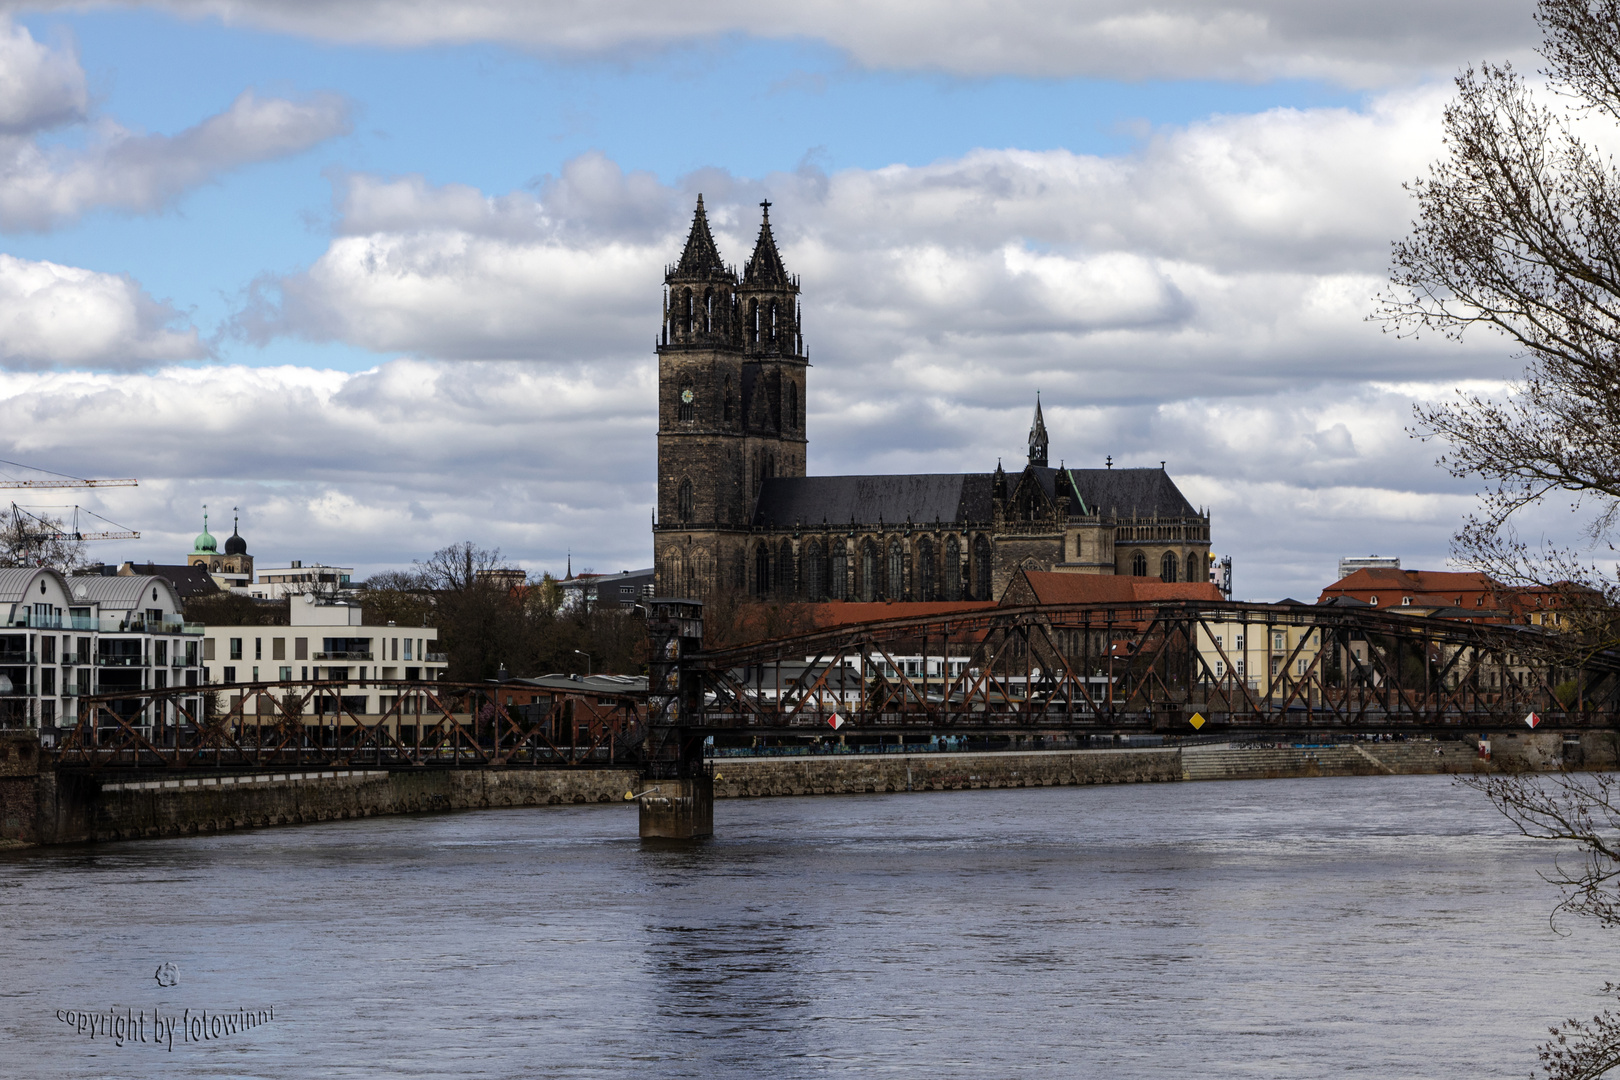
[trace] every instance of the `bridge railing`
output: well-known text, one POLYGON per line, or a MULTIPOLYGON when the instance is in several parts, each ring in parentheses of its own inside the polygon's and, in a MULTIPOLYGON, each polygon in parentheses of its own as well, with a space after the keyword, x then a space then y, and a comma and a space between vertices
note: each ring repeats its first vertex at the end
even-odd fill
POLYGON ((645 735, 645 701, 640 695, 522 687, 528 705, 509 705, 501 684, 368 680, 368 687, 392 692, 386 707, 378 713, 361 713, 344 706, 346 682, 301 680, 166 688, 81 698, 77 723, 58 740, 58 762, 65 766, 135 768, 329 766, 434 767, 511 766, 577 767, 638 761, 645 735))

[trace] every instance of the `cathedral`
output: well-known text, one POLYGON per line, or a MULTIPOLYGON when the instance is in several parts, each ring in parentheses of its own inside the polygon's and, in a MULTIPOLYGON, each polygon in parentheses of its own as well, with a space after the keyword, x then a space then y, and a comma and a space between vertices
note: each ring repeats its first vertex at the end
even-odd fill
POLYGON ((1022 470, 983 473, 815 477, 806 476, 808 361, 802 333, 799 279, 787 272, 772 235, 767 201, 754 253, 739 275, 721 259, 700 198, 680 261, 666 269, 663 324, 659 338, 658 502, 654 523, 656 595, 702 599, 722 589, 764 600, 935 601, 998 599, 1018 569, 1154 577, 1167 582, 1208 580, 1210 518, 1190 505, 1163 468, 1075 469, 1048 466, 1048 432, 1037 400, 1022 470))

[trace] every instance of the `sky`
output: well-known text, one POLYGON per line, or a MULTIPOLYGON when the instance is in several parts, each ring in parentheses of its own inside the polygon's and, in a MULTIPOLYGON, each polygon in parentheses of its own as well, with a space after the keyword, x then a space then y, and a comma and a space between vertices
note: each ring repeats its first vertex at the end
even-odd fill
POLYGON ((1434 466, 1439 449, 1410 436, 1414 405, 1465 390, 1498 391, 1524 364, 1501 338, 1399 340, 1368 317, 1414 209, 1403 187, 1441 154, 1440 115, 1458 69, 1488 58, 1536 67, 1530 2, 1002 0, 810 0, 789 6, 734 3, 174 0, 168 3, 0 4, 0 459, 77 476, 140 478, 139 487, 27 494, 24 506, 58 514, 75 502, 143 536, 93 546, 96 559, 181 562, 208 506, 215 535, 228 536, 234 507, 259 566, 320 561, 370 572, 401 567, 462 539, 499 550, 530 572, 650 566, 655 474, 655 357, 663 268, 677 256, 701 191, 725 259, 744 262, 766 197, 786 265, 803 280, 811 474, 980 471, 1020 461, 1038 390, 1056 459, 1077 466, 1165 464, 1191 502, 1211 510, 1214 551, 1232 557, 1238 599, 1315 598, 1343 555, 1398 555, 1407 567, 1441 568, 1476 487, 1434 466))

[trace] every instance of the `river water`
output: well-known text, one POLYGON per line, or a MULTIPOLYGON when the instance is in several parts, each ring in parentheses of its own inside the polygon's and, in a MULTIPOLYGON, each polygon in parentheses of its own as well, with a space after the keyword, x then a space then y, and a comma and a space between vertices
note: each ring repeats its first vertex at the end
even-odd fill
POLYGON ((1602 1007, 1596 989, 1620 973, 1612 939, 1583 923, 1559 937, 1546 922, 1557 894, 1537 877, 1554 852, 1514 835, 1479 796, 1440 777, 1373 777, 720 801, 714 841, 690 849, 642 846, 630 806, 474 812, 344 822, 207 837, 42 850, 0 855, 0 1075, 23 1077, 901 1077, 1526 1077, 1546 1026, 1602 1007), (184 1017, 274 1006, 274 1021, 196 1042, 151 1043, 150 1012, 184 1017), (116 1042, 58 1017, 114 1009, 147 1013, 147 1042, 116 1042), (153 973, 172 962, 178 984, 160 988, 153 973))

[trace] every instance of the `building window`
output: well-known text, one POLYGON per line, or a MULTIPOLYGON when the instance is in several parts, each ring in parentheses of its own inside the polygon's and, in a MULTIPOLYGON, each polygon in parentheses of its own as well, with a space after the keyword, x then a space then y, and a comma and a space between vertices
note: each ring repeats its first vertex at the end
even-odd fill
POLYGON ((693 485, 689 479, 683 479, 679 487, 677 503, 677 513, 679 520, 683 523, 688 523, 693 520, 694 512, 694 498, 693 485))
POLYGON ((693 421, 695 417, 695 395, 691 383, 687 382, 682 384, 679 394, 678 412, 679 420, 683 422, 693 421))
POLYGON ((285 638, 278 637, 272 639, 272 660, 282 660, 286 659, 286 655, 285 638))
POLYGON ((234 660, 241 660, 243 657, 243 639, 239 638, 229 638, 229 659, 234 660))
POLYGON ((1172 552, 1165 552, 1161 559, 1161 580, 1166 583, 1177 583, 1179 561, 1176 555, 1172 552))
POLYGON ((829 575, 829 592, 833 600, 846 600, 848 596, 848 548, 847 541, 840 539, 834 544, 829 575))
POLYGON ((777 563, 777 592, 780 597, 787 599, 793 596, 796 584, 794 577, 795 561, 790 540, 784 538, 779 547, 777 563))
POLYGON ((770 561, 769 548, 761 541, 756 547, 755 558, 754 590, 756 598, 763 599, 768 595, 770 586, 770 561))
POLYGON ((1186 580, 1190 583, 1196 583, 1204 578, 1205 574, 1201 569, 1202 560, 1198 554, 1194 553, 1188 555, 1186 560, 1187 570, 1186 580))
POLYGON ((861 601, 870 602, 877 598, 877 592, 875 579, 878 569, 878 559, 872 543, 869 538, 862 543, 860 553, 858 592, 858 597, 861 601))
POLYGON ((1147 558, 1144 552, 1138 551, 1132 554, 1131 567, 1131 572, 1132 576, 1141 577, 1147 577, 1147 558))
POLYGON ((1412 602, 1412 598, 1409 596, 1404 596, 1402 599, 1402 606, 1410 606, 1412 602))
POLYGON ((1306 675, 1307 661, 1302 658, 1297 661, 1297 675, 1301 677, 1306 675))
POLYGON ((224 683, 234 683, 236 680, 236 669, 233 665, 222 668, 222 675, 224 683))
POLYGON ((1369 598, 1369 604, 1376 607, 1378 604, 1378 597, 1375 595, 1371 595, 1369 598))
POLYGON ((796 383, 790 380, 788 384, 788 413, 786 426, 790 429, 798 429, 799 401, 796 383))
POLYGON ((1235 636, 1235 648, 1242 651, 1245 647, 1245 637, 1242 633, 1235 636))
POLYGON ((1272 639, 1272 647, 1274 651, 1282 651, 1285 647, 1285 634, 1282 632, 1273 632, 1272 639))
POLYGON ((255 660, 263 660, 262 649, 262 638, 255 638, 255 660))
POLYGON ((942 571, 942 580, 944 599, 954 601, 960 598, 961 572, 961 554, 959 540, 953 535, 946 538, 942 571))
POLYGON ((1279 658, 1273 657, 1270 663, 1270 674, 1274 677, 1278 674, 1280 662, 1279 658))
POLYGON ((975 583, 975 599, 987 600, 992 599, 992 554, 990 542, 981 534, 974 543, 975 583))
POLYGON ((930 539, 924 537, 917 544, 917 580, 918 584, 917 599, 928 602, 936 600, 933 545, 930 539))
POLYGON ((292 668, 289 666, 281 666, 279 669, 279 680, 284 683, 292 681, 292 668))
POLYGON ((1234 661, 1234 671, 1237 677, 1242 678, 1245 673, 1245 660, 1241 658, 1234 661))
POLYGON ((1225 665, 1223 661, 1217 660, 1215 663, 1215 674, 1217 678, 1223 677, 1225 672, 1225 665))
POLYGON ((905 599, 906 585, 903 549, 898 539, 892 539, 889 545, 886 584, 886 598, 893 600, 905 599))
POLYGON ((801 576, 805 583, 806 599, 813 602, 826 599, 826 570, 823 550, 819 541, 811 540, 807 546, 801 576))
POLYGON ((1213 639, 1215 647, 1219 649, 1223 648, 1223 635, 1215 635, 1213 639))

